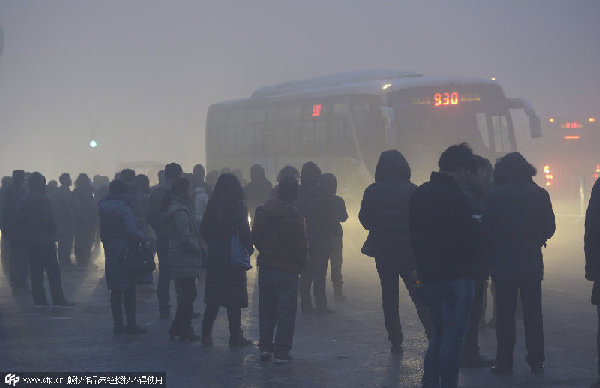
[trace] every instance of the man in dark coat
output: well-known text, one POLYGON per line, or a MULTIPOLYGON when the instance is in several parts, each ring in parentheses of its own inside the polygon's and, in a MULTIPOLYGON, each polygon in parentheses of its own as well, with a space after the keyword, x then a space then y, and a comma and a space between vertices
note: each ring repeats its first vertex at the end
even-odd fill
POLYGON ((244 193, 246 200, 249 213, 252 217, 254 215, 257 207, 263 205, 270 196, 274 185, 266 178, 264 168, 259 164, 255 164, 250 168, 251 182, 244 187, 244 193))
POLYGON ((71 306, 65 299, 62 288, 60 268, 58 264, 56 253, 56 235, 57 229, 51 202, 45 194, 46 183, 45 176, 35 171, 29 178, 29 184, 30 190, 21 203, 18 214, 18 223, 23 235, 24 242, 31 269, 31 284, 34 303, 40 306, 47 305, 43 281, 45 272, 48 277, 53 305, 64 306, 71 306))
POLYGON ((313 162, 306 162, 303 167, 301 173, 301 184, 298 195, 297 208, 299 212, 305 219, 309 249, 308 264, 301 274, 300 283, 301 308, 303 313, 311 313, 316 312, 320 314, 332 313, 335 311, 327 307, 326 288, 326 280, 328 263, 337 226, 333 198, 324 188, 321 183, 321 169, 313 162), (314 281, 314 295, 316 310, 312 303, 311 288, 314 281))
POLYGON ((259 252, 257 263, 259 267, 259 304, 260 354, 261 360, 268 361, 274 352, 276 363, 285 363, 291 361, 290 353, 294 332, 297 307, 298 275, 307 264, 307 243, 304 220, 293 205, 297 197, 298 183, 293 177, 285 177, 279 183, 278 198, 268 200, 264 205, 257 208, 252 231, 252 238, 259 252), (275 327, 277 331, 273 342, 275 327))
POLYGON ((544 364, 544 340, 541 296, 541 284, 543 277, 543 269, 542 248, 555 232, 555 219, 549 194, 533 182, 532 177, 536 174, 536 170, 520 153, 514 152, 508 154, 496 163, 494 177, 496 188, 484 196, 482 224, 486 244, 490 250, 491 276, 495 286, 497 313, 497 351, 495 363, 491 371, 496 374, 512 374, 514 348, 516 341, 516 331, 515 312, 518 292, 520 292, 523 309, 527 353, 526 360, 535 375, 543 374, 544 364))
POLYGON ((94 200, 94 193, 89 176, 81 172, 75 182, 75 188, 72 193, 73 199, 74 240, 74 251, 77 264, 79 269, 86 269, 90 264, 92 252, 92 247, 96 237, 98 222, 97 206, 94 200))
POLYGON ((415 190, 410 199, 409 221, 411 241, 421 285, 421 294, 425 303, 430 309, 434 326, 434 333, 430 341, 424 363, 423 387, 439 387, 452 387, 457 385, 458 380, 460 359, 474 294, 474 284, 472 276, 472 268, 476 259, 475 250, 474 222, 469 200, 460 190, 459 185, 469 181, 475 173, 477 166, 473 153, 466 143, 450 147, 441 154, 438 164, 441 171, 432 173, 430 180, 415 190))
POLYGON ((171 280, 169 272, 168 259, 169 239, 168 224, 161 211, 165 195, 171 188, 174 181, 182 176, 183 172, 181 166, 176 163, 171 163, 165 166, 165 181, 151 189, 150 198, 149 221, 157 237, 156 247, 159 263, 159 272, 157 290, 157 294, 159 305, 159 311, 161 319, 168 319, 170 315, 169 296, 171 280))
MULTIPOLYGON (((6 279, 9 279, 10 268, 9 262, 10 258, 9 253, 9 244, 6 238, 5 233, 1 233, 0 240, 0 259, 3 273, 6 279)), ((5 201, 8 188, 11 184, 13 178, 6 176, 2 178, 0 189, 0 232, 3 232, 4 217, 5 205, 5 201)))
MULTIPOLYGON (((598 373, 600 376, 600 179, 598 179, 594 185, 591 195, 588 208, 586 213, 584 245, 585 251, 585 278, 594 282, 592 292, 591 303, 596 306, 599 320, 597 341, 598 351, 598 373)), ((590 387, 592 388, 600 388, 600 380, 590 387)))
POLYGON ((58 253, 59 262, 63 267, 67 267, 71 266, 71 254, 73 247, 74 234, 73 225, 73 196, 70 187, 72 184, 70 174, 64 173, 58 178, 61 185, 52 201, 57 225, 58 253))
POLYGON ((3 225, 3 235, 9 243, 10 247, 9 252, 9 261, 10 265, 9 280, 14 293, 19 294, 25 294, 28 292, 27 277, 28 266, 27 255, 22 232, 18 225, 18 210, 27 192, 25 185, 25 172, 22 170, 14 170, 12 176, 12 184, 7 190, 4 202, 3 225))
POLYGON ((415 306, 427 336, 431 337, 433 333, 433 326, 430 313, 419 295, 414 276, 416 266, 411 248, 409 234, 409 199, 416 187, 410 180, 411 172, 409 164, 399 151, 391 150, 382 153, 376 168, 375 182, 365 190, 359 214, 359 219, 364 228, 370 231, 363 250, 365 254, 374 257, 382 288, 382 304, 388 337, 392 345, 392 353, 402 352, 403 335, 399 312, 399 278, 401 277, 415 306))

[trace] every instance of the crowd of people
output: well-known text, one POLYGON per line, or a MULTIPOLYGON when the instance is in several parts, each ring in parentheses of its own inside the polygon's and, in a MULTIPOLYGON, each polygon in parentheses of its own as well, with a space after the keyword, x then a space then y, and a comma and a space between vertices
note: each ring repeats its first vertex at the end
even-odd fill
MULTIPOLYGON (((70 174, 62 174, 58 182, 47 183, 43 175, 16 170, 10 178, 3 178, 0 193, 0 225, 2 229, 2 267, 14 293, 28 293, 28 267, 34 304, 47 305, 42 276, 47 273, 53 305, 69 306, 61 287, 61 270, 86 269, 98 241, 103 242, 106 280, 110 292, 115 334, 143 334, 146 330, 136 324, 136 285, 152 282, 155 253, 158 257, 157 310, 162 319, 171 319, 169 288, 175 282, 177 308, 167 335, 173 340, 200 341, 203 346, 213 346, 212 331, 220 306, 227 310, 231 348, 254 344, 242 331, 242 310, 249 305, 246 272, 251 265, 238 265, 257 251, 259 306, 260 360, 290 363, 298 300, 302 314, 335 314, 327 302, 326 286, 329 267, 335 302, 344 302, 342 267, 343 224, 348 218, 345 202, 337 193, 337 180, 334 174, 324 172, 313 162, 305 162, 300 171, 289 165, 280 170, 275 187, 266 177, 264 168, 257 164, 250 168, 251 181, 246 183, 240 170, 205 171, 199 164, 187 175, 178 163, 169 163, 159 174, 159 184, 151 188, 148 177, 127 169, 117 173, 113 182, 97 175, 92 182, 86 174, 79 174, 72 192, 70 174), (204 284, 205 309, 202 315, 193 311, 198 281, 204 284), (193 329, 192 318, 203 315, 200 336, 193 329), (75 264, 70 261, 74 250, 75 264)), ((527 353, 526 361, 534 375, 543 375, 545 358, 542 310, 543 248, 556 231, 555 219, 549 194, 533 182, 536 170, 520 153, 512 152, 499 159, 494 166, 464 143, 448 147, 439 158, 439 171, 432 172, 429 181, 418 187, 411 182, 411 165, 398 150, 383 151, 375 169, 375 182, 365 189, 358 218, 368 234, 361 253, 374 258, 381 285, 384 319, 393 354, 401 353, 404 339, 399 310, 400 277, 408 291, 429 342, 424 362, 423 387, 457 387, 460 367, 489 367, 493 374, 512 374, 516 336, 515 318, 519 296, 521 301, 527 353), (490 325, 496 328, 497 350, 493 361, 479 353, 479 329, 490 325), (485 320, 488 287, 492 289, 494 318, 489 324, 485 320)), ((585 238, 586 278, 594 281, 592 304, 600 304, 600 183, 595 184, 587 213, 585 238)))

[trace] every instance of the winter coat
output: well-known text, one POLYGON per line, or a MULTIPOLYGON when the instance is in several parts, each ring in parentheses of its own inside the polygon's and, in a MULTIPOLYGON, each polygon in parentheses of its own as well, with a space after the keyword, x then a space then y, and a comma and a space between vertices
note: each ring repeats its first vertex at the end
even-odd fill
POLYGON ((74 203, 73 211, 74 219, 74 230, 75 238, 78 238, 93 241, 97 229, 98 215, 91 186, 83 186, 74 189, 72 194, 74 203))
POLYGON ((169 230, 169 238, 168 265, 171 277, 172 279, 193 278, 198 277, 202 268, 203 253, 200 240, 194 228, 193 221, 190 211, 184 199, 174 196, 170 203, 166 214, 169 230))
MULTIPOLYGON (((475 249, 477 257, 473 267, 473 275, 476 280, 480 282, 487 280, 489 277, 489 262, 488 251, 485 240, 484 242, 481 222, 474 222, 475 226, 475 249)), ((472 184, 461 188, 462 192, 468 197, 473 217, 474 216, 481 216, 483 211, 482 204, 483 191, 476 185, 472 184)))
POLYGON ((166 194, 172 187, 172 183, 162 183, 152 188, 150 194, 149 214, 148 217, 150 224, 159 239, 168 236, 168 224, 160 210, 162 205, 163 199, 166 194))
POLYGON ((409 226, 411 243, 416 263, 419 278, 425 283, 432 282, 442 282, 472 276, 472 268, 476 260, 475 246, 476 232, 476 221, 472 217, 472 211, 467 197, 462 193, 453 177, 444 173, 432 172, 430 181, 415 189, 410 199, 409 206, 409 226))
POLYGON ((54 210, 58 232, 59 233, 73 233, 73 194, 69 188, 65 186, 61 186, 51 200, 54 210))
POLYGON ((11 185, 7 190, 4 200, 3 225, 2 231, 5 238, 10 241, 17 241, 23 237, 20 232, 20 228, 18 226, 18 210, 28 191, 22 186, 11 185))
POLYGON ((378 260, 393 261, 399 270, 415 270, 416 266, 411 248, 409 232, 409 198, 417 186, 407 180, 395 180, 375 183, 369 186, 364 193, 359 214, 359 219, 364 228, 369 231, 367 246, 373 250, 369 253, 378 260))
POLYGON ((53 209, 49 199, 44 193, 31 191, 25 197, 21 203, 18 214, 18 220, 19 228, 21 229, 25 244, 30 245, 52 245, 56 242, 57 230, 53 209))
POLYGON ((236 267, 231 264, 231 239, 236 229, 243 244, 249 252, 253 252, 252 242, 247 219, 248 213, 242 202, 235 204, 228 204, 235 215, 232 220, 227 220, 223 217, 216 217, 210 220, 205 213, 200 232, 207 245, 208 256, 205 264, 207 271, 206 275, 205 300, 206 304, 237 308, 243 308, 248 307, 248 297, 246 272, 236 267))
POLYGON ((541 249, 554 233, 556 228, 554 215, 549 195, 546 191, 535 184, 531 179, 527 181, 506 183, 484 195, 482 225, 484 234, 489 251, 492 279, 496 281, 541 281, 543 277, 543 262, 541 249))
POLYGON ((600 305, 600 179, 594 184, 589 202, 588 208, 586 212, 584 245, 585 251, 585 278, 594 282, 592 293, 592 304, 596 305, 600 305))
POLYGON ((121 264, 128 254, 128 250, 138 242, 144 239, 143 233, 136 228, 136 222, 131 203, 133 199, 126 195, 113 195, 109 194, 105 199, 99 202, 98 208, 100 223, 100 235, 103 245, 105 253, 105 267, 106 279, 109 289, 114 290, 124 290, 136 283, 136 279, 122 273, 121 264))
POLYGON ((297 211, 291 203, 278 199, 269 199, 264 206, 257 207, 251 234, 255 245, 259 252, 256 265, 299 274, 307 264, 307 241, 303 217, 297 211))
POLYGON ((336 234, 338 225, 333 197, 319 184, 304 184, 300 186, 298 193, 298 199, 296 205, 298 212, 305 218, 306 229, 309 246, 316 245, 328 245, 332 244, 333 239, 336 234))
POLYGON ((194 203, 194 225, 199 226, 201 223, 208 203, 209 197, 204 187, 198 186, 194 191, 193 195, 194 203))

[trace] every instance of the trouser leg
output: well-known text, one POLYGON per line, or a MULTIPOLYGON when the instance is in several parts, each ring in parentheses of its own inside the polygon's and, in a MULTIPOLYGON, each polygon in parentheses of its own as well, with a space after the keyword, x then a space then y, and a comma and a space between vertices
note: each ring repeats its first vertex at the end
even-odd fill
POLYGON ((497 319, 496 332, 497 342, 496 365, 502 368, 511 368, 514 360, 513 355, 514 348, 516 341, 516 326, 515 315, 518 287, 517 283, 499 282, 494 283, 495 288, 497 312, 497 319))
POLYGON ((403 336, 399 313, 399 274, 391 269, 378 262, 377 267, 381 285, 382 303, 382 307, 384 314, 385 326, 388 333, 388 339, 394 344, 400 345, 403 341, 403 336))
POLYGON ((168 245, 168 239, 164 236, 159 236, 157 240, 157 251, 159 263, 159 269, 157 289, 157 296, 159 304, 159 310, 162 316, 169 313, 169 304, 170 294, 169 296, 170 288, 170 282, 171 280, 168 265, 167 267, 168 245))
POLYGON ((238 338, 244 336, 241 327, 241 308, 233 307, 227 307, 227 313, 229 326, 230 338, 238 338))
POLYGON ((464 357, 475 356, 479 354, 479 344, 478 340, 479 332, 479 322, 481 318, 481 314, 483 301, 484 281, 482 280, 475 280, 475 294, 471 308, 471 311, 468 324, 468 328, 465 336, 464 351, 464 357))
POLYGON ((197 293, 195 282, 195 278, 188 278, 184 279, 176 279, 175 281, 177 285, 178 301, 177 309, 173 323, 173 326, 184 332, 188 332, 193 331, 191 323, 193 310, 193 303, 196 297, 197 293))
POLYGON ((303 270, 301 274, 300 281, 300 291, 301 305, 303 310, 312 308, 313 304, 311 294, 311 287, 313 282, 314 274, 314 258, 309 253, 307 265, 303 270))
POLYGON ((316 248, 313 253, 315 257, 313 261, 314 275, 314 288, 315 306, 317 310, 325 310, 327 307, 326 286, 326 282, 328 263, 331 250, 331 245, 324 245, 316 248))
POLYGON ((330 276, 332 284, 334 288, 334 292, 341 294, 343 282, 342 270, 343 258, 342 251, 343 253, 343 240, 341 235, 335 237, 331 251, 330 260, 330 264, 331 272, 330 276))
POLYGON ((285 355, 291 350, 295 328, 295 324, 297 307, 297 298, 298 278, 297 274, 281 272, 277 282, 276 293, 277 328, 275 338, 275 353, 285 355))
POLYGON ((423 302, 418 289, 413 278, 413 271, 407 271, 405 272, 401 272, 400 274, 411 299, 416 308, 417 314, 422 324, 426 335, 429 339, 433 335, 434 327, 429 309, 423 302))
POLYGON ((534 281, 521 284, 520 291, 523 309, 523 317, 525 333, 525 340, 528 353, 528 359, 535 364, 545 361, 544 348, 544 337, 542 307, 541 281, 534 281))
POLYGON ((277 323, 277 299, 276 290, 274 286, 274 276, 276 276, 273 269, 263 267, 259 267, 259 325, 260 341, 259 346, 262 351, 273 351, 273 340, 275 327, 277 323))
POLYGON ((41 305, 47 303, 46 298, 43 281, 44 280, 43 276, 44 270, 43 258, 39 256, 39 251, 32 246, 28 246, 27 250, 30 263, 32 296, 35 304, 41 305))
POLYGON ((136 326, 136 285, 134 284, 129 287, 125 290, 123 298, 124 304, 127 320, 127 326, 132 327, 136 326))
POLYGON ((207 304, 205 308, 203 319, 202 328, 202 337, 205 338, 211 337, 213 326, 216 319, 219 308, 219 306, 215 305, 207 304))
POLYGON ((442 325, 442 301, 437 289, 437 285, 433 284, 424 284, 421 289, 424 303, 430 311, 434 329, 433 334, 430 338, 424 361, 424 370, 422 380, 422 386, 425 388, 438 388, 440 379, 440 352, 442 341, 443 328, 442 325))
POLYGON ((58 234, 58 259, 59 263, 63 266, 71 264, 71 253, 73 249, 73 238, 74 240, 73 233, 63 232, 58 234))
POLYGON ((111 290, 111 310, 114 322, 115 327, 119 327, 123 326, 123 319, 122 306, 123 292, 119 290, 111 290))
POLYGON ((65 302, 65 299, 62 286, 61 273, 56 254, 56 247, 54 243, 40 247, 43 252, 39 252, 44 255, 44 262, 45 270, 47 275, 53 304, 60 304, 65 302))
POLYGON ((21 289, 27 289, 27 274, 29 262, 27 250, 25 245, 23 242, 16 240, 12 240, 10 246, 10 282, 13 287, 21 289))

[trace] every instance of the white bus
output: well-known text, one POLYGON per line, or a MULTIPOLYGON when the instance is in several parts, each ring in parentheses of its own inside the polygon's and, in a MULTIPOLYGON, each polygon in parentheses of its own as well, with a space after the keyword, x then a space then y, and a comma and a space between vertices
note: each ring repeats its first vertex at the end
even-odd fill
POLYGON ((500 84, 486 79, 433 77, 411 72, 382 70, 352 72, 284 83, 258 89, 247 99, 219 103, 209 106, 206 129, 206 153, 208 169, 241 168, 246 174, 253 163, 264 165, 269 177, 274 178, 280 168, 288 164, 300 168, 304 162, 311 160, 317 163, 323 171, 336 174, 342 192, 360 197, 365 187, 373 182, 374 171, 380 152, 389 149, 399 149, 405 156, 413 169, 413 182, 420 183, 427 180, 431 171, 436 169, 440 153, 450 145, 465 141, 471 145, 475 152, 494 161, 499 157, 517 149, 510 109, 524 109, 529 118, 531 137, 541 137, 540 120, 526 100, 506 98, 500 84))

